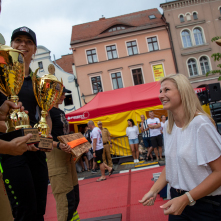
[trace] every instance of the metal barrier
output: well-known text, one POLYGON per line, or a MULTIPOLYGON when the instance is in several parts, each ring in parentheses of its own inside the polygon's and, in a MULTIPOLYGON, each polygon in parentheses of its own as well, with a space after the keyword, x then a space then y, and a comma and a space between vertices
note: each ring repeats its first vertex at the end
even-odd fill
POLYGON ((112 146, 110 150, 111 150, 111 155, 112 159, 120 158, 130 156, 132 156, 131 150, 129 145, 129 141, 127 136, 121 136, 119 137, 113 137, 111 138, 112 146))

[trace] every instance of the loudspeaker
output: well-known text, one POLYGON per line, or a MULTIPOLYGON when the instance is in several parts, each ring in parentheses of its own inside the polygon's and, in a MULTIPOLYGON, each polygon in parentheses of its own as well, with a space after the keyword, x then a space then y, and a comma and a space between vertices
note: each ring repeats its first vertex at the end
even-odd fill
POLYGON ((203 91, 198 93, 197 94, 197 95, 202 106, 203 105, 209 103, 208 100, 208 95, 207 91, 203 91))
POLYGON ((220 83, 213 83, 215 84, 210 84, 206 86, 207 91, 208 95, 208 100, 209 102, 213 102, 221 100, 221 94, 220 83))

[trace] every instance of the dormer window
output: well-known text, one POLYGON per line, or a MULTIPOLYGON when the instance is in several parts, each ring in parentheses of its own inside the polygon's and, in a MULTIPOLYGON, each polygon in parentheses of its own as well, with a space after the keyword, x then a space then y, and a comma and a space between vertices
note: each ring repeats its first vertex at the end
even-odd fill
POLYGON ((107 30, 107 32, 111 32, 119 30, 122 30, 126 28, 126 27, 121 25, 118 25, 114 26, 107 30))
POLYGON ((155 19, 157 17, 154 15, 150 15, 149 18, 151 19, 155 19))

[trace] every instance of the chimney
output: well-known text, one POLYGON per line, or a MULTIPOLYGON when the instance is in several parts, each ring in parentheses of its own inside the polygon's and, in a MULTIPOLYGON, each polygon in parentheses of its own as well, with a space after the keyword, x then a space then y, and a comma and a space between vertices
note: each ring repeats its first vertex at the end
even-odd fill
POLYGON ((105 20, 105 17, 102 15, 101 19, 100 17, 99 20, 105 20))

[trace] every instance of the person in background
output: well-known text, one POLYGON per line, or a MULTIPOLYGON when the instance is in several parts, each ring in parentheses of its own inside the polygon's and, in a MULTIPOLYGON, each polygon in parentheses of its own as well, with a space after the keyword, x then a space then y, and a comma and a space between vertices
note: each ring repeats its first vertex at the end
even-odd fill
POLYGON ((166 117, 167 116, 163 115, 161 117, 161 129, 160 127, 161 131, 161 132, 163 136, 163 129, 166 121, 166 117))
POLYGON ((130 148, 131 148, 133 159, 134 157, 134 163, 139 163, 139 149, 138 151, 139 138, 138 140, 139 131, 137 126, 135 126, 134 121, 132 119, 128 119, 127 121, 128 123, 128 127, 126 129, 126 135, 128 136, 130 148))
POLYGON ((63 102, 65 98, 65 93, 72 93, 64 87, 63 92, 59 100, 50 111, 49 113, 51 117, 52 125, 49 124, 50 128, 52 128, 51 132, 53 139, 53 149, 51 153, 47 153, 47 162, 49 174, 50 183, 51 183, 52 192, 56 201, 57 219, 59 221, 71 221, 78 220, 79 216, 77 212, 77 208, 79 204, 79 187, 77 173, 73 157, 71 153, 71 147, 66 144, 60 143, 57 137, 60 136, 69 134, 69 124, 65 117, 65 112, 58 108, 63 102))
MULTIPOLYGON (((89 169, 95 170, 95 168, 96 164, 93 160, 93 151, 92 146, 87 153, 88 161, 89 165, 89 169), (93 162, 94 162, 95 165, 93 167, 93 162)), ((89 126, 86 126, 85 129, 85 131, 84 135, 86 139, 87 139, 90 144, 92 143, 90 137, 91 130, 87 127, 89 126)))
POLYGON ((109 172, 109 176, 113 173, 114 169, 110 167, 109 167, 104 163, 103 162, 103 157, 102 159, 103 151, 103 145, 102 134, 100 129, 96 127, 95 126, 93 121, 89 121, 88 124, 88 126, 92 131, 90 135, 91 135, 92 146, 93 148, 93 153, 94 161, 99 165, 101 172, 101 177, 96 181, 98 182, 106 180, 105 173, 105 167, 109 172))
POLYGON ((151 117, 147 120, 148 126, 150 130, 150 135, 151 143, 154 149, 155 157, 156 155, 156 160, 159 161, 158 150, 159 149, 160 160, 163 160, 162 155, 162 142, 161 129, 160 131, 161 124, 159 118, 155 118, 154 116, 154 112, 153 111, 149 111, 149 116, 151 117))
POLYGON ((166 165, 159 178, 154 184, 150 190, 143 198, 140 202, 144 205, 150 206, 154 204, 157 195, 168 183, 172 186, 170 190, 172 199, 160 207, 164 212, 165 215, 169 215, 169 221, 219 221, 221 216, 221 136, 217 131, 214 122, 208 114, 203 110, 194 90, 187 77, 182 74, 174 74, 162 79, 159 97, 164 109, 168 111, 168 120, 165 124, 163 131, 165 142, 166 165))
POLYGON ((153 150, 150 139, 149 134, 149 129, 148 124, 146 119, 145 121, 145 116, 143 115, 139 116, 141 117, 141 123, 139 125, 140 128, 142 133, 142 137, 143 139, 144 145, 147 149, 148 151, 146 160, 147 162, 150 155, 151 161, 153 161, 152 150, 153 150))
POLYGON ((102 133, 103 147, 104 145, 103 154, 103 162, 108 165, 108 166, 112 168, 113 166, 110 150, 111 146, 112 148, 111 138, 110 134, 107 128, 103 128, 102 126, 102 122, 100 121, 96 124, 98 124, 98 126, 102 133), (106 162, 108 161, 108 163, 106 162), (107 161, 106 160, 107 158, 107 161))

